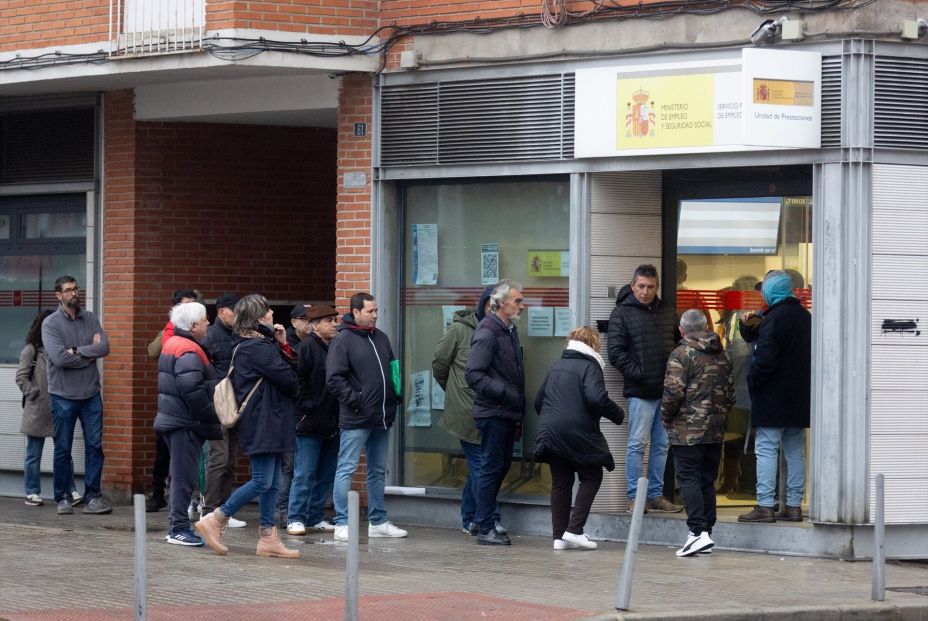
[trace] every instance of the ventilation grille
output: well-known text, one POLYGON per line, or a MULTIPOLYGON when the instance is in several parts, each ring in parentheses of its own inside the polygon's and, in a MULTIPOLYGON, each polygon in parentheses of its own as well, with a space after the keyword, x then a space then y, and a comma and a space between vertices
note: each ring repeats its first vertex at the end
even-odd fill
POLYGON ((52 181, 94 179, 94 112, 93 108, 62 110, 43 110, 31 112, 13 112, 0 115, 0 183, 20 183, 52 181))
POLYGON ((445 82, 411 86, 384 87, 381 97, 381 166, 475 163, 521 160, 571 159, 573 154, 574 110, 574 74, 471 81, 445 82))
POLYGON ((842 58, 838 56, 822 57, 821 126, 821 148, 836 147, 841 147, 841 127, 842 117, 841 113, 842 99, 842 58))
POLYGON ((923 151, 928 150, 928 60, 892 57, 877 57, 875 62, 874 127, 874 147, 907 149, 923 151))

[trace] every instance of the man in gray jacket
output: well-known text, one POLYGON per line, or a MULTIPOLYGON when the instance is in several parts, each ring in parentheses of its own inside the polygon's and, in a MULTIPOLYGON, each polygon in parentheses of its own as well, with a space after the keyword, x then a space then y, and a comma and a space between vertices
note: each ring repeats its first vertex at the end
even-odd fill
POLYGON ((96 360, 109 354, 108 338, 94 315, 80 306, 80 289, 74 277, 66 275, 58 278, 55 283, 55 293, 61 305, 42 323, 42 338, 46 352, 49 390, 54 431, 54 494, 59 514, 73 514, 69 486, 73 476, 71 453, 76 422, 81 422, 85 447, 85 502, 84 513, 93 514, 109 513, 112 509, 101 493, 101 483, 104 458, 102 447, 102 401, 100 395, 100 378, 96 360))

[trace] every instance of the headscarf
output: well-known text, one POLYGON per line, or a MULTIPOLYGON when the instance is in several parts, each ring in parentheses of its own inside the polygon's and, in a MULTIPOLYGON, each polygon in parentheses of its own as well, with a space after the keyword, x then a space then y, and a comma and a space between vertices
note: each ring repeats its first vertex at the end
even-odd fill
POLYGON ((777 273, 764 280, 762 287, 762 293, 765 301, 768 306, 772 306, 781 301, 793 295, 792 288, 792 280, 788 274, 784 273, 777 273))

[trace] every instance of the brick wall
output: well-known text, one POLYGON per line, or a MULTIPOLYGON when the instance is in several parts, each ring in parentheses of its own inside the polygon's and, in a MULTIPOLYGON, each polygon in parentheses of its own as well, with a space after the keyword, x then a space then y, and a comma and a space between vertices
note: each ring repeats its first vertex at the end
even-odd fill
POLYGON ((332 299, 334 294, 335 248, 335 130, 310 128, 138 122, 132 121, 132 92, 106 93, 104 112, 105 157, 104 254, 104 319, 113 350, 105 365, 105 446, 107 458, 104 482, 110 493, 136 491, 149 485, 154 452, 153 421, 156 399, 155 363, 146 356, 146 345, 164 325, 172 291, 184 287, 198 288, 210 299, 226 291, 260 292, 271 298, 293 300, 332 299))
POLYGON ((378 0, 301 0, 278 2, 268 0, 259 2, 241 1, 210 2, 207 6, 207 24, 209 29, 230 28, 248 28, 274 30, 290 32, 310 32, 318 34, 369 35, 379 26, 378 0))
POLYGON ((4 0, 0 5, 0 51, 7 50, 49 47, 63 43, 73 44, 106 40, 108 36, 109 4, 108 0, 4 0))

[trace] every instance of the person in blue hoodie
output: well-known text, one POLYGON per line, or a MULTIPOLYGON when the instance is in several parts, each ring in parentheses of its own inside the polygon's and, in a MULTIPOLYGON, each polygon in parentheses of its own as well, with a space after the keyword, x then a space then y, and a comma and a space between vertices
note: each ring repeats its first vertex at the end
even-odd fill
POLYGON ((344 315, 326 359, 326 386, 339 402, 340 443, 333 495, 335 510, 335 541, 348 541, 348 496, 352 476, 357 469, 362 448, 366 455, 369 537, 406 537, 408 532, 395 526, 388 520, 384 501, 386 466, 389 443, 389 431, 394 422, 400 398, 398 364, 387 335, 376 328, 378 309, 376 299, 368 293, 360 292, 351 297, 348 313, 344 315))

